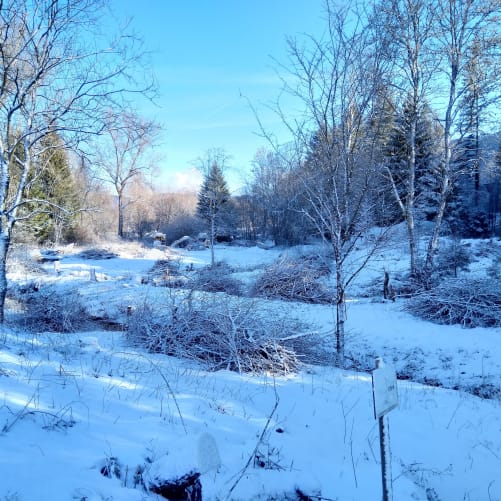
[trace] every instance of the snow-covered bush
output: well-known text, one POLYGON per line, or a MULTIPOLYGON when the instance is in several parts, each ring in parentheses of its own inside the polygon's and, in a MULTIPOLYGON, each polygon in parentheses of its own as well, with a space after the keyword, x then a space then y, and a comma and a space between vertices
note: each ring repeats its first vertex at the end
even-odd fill
POLYGON ((111 250, 106 248, 95 247, 91 247, 80 252, 79 257, 83 259, 96 260, 100 260, 116 258, 118 257, 118 254, 111 250))
POLYGON ((452 239, 440 252, 437 259, 437 268, 441 275, 451 275, 457 278, 458 274, 458 271, 467 271, 472 261, 472 252, 470 246, 467 244, 461 243, 459 239, 452 239))
POLYGON ((430 289, 414 295, 407 303, 406 309, 413 314, 421 318, 441 324, 459 324, 465 327, 501 327, 501 285, 500 281, 484 280, 469 280, 449 279, 430 289))
POLYGON ((36 285, 38 286, 25 289, 20 288, 15 295, 23 310, 22 321, 24 328, 34 331, 73 332, 81 328, 85 324, 87 317, 83 303, 81 298, 75 290, 47 285, 36 285))
POLYGON ((266 311, 251 301, 224 295, 198 294, 188 293, 182 296, 173 296, 163 305, 154 305, 146 302, 131 313, 127 330, 128 340, 134 345, 143 347, 151 351, 196 360, 211 370, 227 369, 242 372, 261 372, 286 373, 295 372, 300 366, 298 357, 294 351, 280 341, 286 333, 297 333, 301 327, 298 321, 266 311))
POLYGON ((187 287, 207 292, 224 292, 233 295, 242 295, 242 283, 231 276, 232 269, 226 264, 221 262, 212 267, 207 267, 198 271, 188 283, 187 287))
POLYGON ((487 269, 487 275, 491 278, 497 280, 501 279, 501 250, 498 250, 498 251, 494 253, 491 264, 490 265, 487 269))
POLYGON ((170 259, 159 259, 148 272, 147 277, 143 277, 143 282, 152 282, 156 285, 170 287, 181 287, 185 284, 187 279, 180 272, 180 266, 178 261, 170 259))
POLYGON ((44 270, 40 261, 33 257, 33 252, 31 248, 24 244, 12 244, 9 253, 7 263, 7 269, 8 273, 14 273, 18 276, 23 275, 32 277, 34 275, 43 275, 47 273, 44 270))
POLYGON ((323 260, 320 257, 310 256, 297 259, 281 259, 266 268, 256 282, 253 289, 253 295, 270 299, 272 298, 299 301, 310 303, 326 304, 333 301, 334 295, 320 279, 326 276, 330 271, 323 260))

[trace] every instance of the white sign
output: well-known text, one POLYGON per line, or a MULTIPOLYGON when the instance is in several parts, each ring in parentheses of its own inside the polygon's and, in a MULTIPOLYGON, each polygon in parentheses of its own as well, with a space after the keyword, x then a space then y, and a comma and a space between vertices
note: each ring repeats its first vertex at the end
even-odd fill
POLYGON ((372 371, 372 380, 375 418, 377 419, 383 416, 398 406, 397 378, 395 370, 390 367, 385 366, 381 366, 372 371))

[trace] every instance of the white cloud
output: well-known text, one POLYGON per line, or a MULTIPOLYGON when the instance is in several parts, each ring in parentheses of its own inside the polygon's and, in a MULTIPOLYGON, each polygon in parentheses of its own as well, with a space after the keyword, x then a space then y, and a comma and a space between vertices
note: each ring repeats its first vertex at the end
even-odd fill
POLYGON ((197 192, 199 189, 202 182, 202 174, 197 169, 192 167, 187 169, 168 172, 161 176, 161 183, 163 190, 170 192, 197 192))

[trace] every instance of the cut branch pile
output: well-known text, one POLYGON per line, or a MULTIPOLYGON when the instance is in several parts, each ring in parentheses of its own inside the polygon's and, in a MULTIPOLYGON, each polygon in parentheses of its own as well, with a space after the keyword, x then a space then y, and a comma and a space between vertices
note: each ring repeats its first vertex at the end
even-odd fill
POLYGON ((242 294, 242 284, 236 279, 231 276, 232 271, 229 266, 222 263, 219 263, 213 268, 208 267, 198 271, 198 273, 187 283, 187 287, 197 290, 208 292, 224 292, 233 295, 238 296, 242 294))
POLYGON ((106 249, 102 248, 91 248, 82 251, 77 256, 83 259, 98 260, 105 260, 119 257, 118 254, 106 249))
POLYGON ((425 291, 411 298, 406 307, 409 312, 421 318, 437 323, 450 325, 459 324, 467 328, 482 327, 501 327, 501 285, 500 281, 482 280, 462 280, 452 279, 447 280, 430 290, 425 291))
POLYGON ((136 346, 141 346, 151 351, 194 360, 201 363, 210 370, 226 369, 241 372, 270 372, 276 374, 285 374, 295 372, 299 369, 300 363, 297 354, 279 341, 279 336, 286 332, 296 332, 299 327, 298 322, 290 319, 273 317, 265 312, 260 310, 251 301, 235 300, 203 296, 195 301, 190 294, 181 300, 158 308, 145 304, 133 312, 129 319, 127 334, 129 341, 136 346))
POLYGON ((324 304, 328 304, 332 302, 334 296, 320 280, 320 279, 328 274, 329 270, 320 259, 302 258, 297 260, 287 259, 283 259, 269 266, 261 275, 256 282, 254 289, 254 295, 270 299, 283 299, 293 301, 300 301, 308 303, 324 304))

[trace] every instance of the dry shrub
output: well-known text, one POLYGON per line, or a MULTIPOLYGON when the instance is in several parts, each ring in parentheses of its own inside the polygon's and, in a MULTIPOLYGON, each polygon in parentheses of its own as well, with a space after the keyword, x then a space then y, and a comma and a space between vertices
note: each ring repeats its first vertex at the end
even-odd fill
POLYGON ((15 273, 18 275, 26 274, 26 277, 36 275, 44 275, 46 273, 40 261, 35 256, 34 248, 23 244, 12 244, 9 251, 7 262, 7 273, 15 273))
POLYGON ((194 360, 201 363, 210 370, 226 369, 241 372, 269 372, 283 374, 296 372, 301 364, 295 352, 280 342, 280 337, 286 332, 296 332, 301 327, 298 322, 276 314, 272 315, 257 306, 254 302, 224 295, 203 294, 196 297, 190 293, 182 296, 173 297, 167 304, 155 305, 145 303, 134 311, 130 316, 127 332, 128 339, 134 345, 143 347, 151 351, 194 360))
POLYGON ((433 288, 415 295, 408 301, 406 309, 413 314, 423 319, 437 323, 450 325, 457 324, 470 328, 479 327, 501 327, 501 285, 500 281, 484 280, 468 280, 448 279, 433 288))
POLYGON ((110 250, 103 248, 90 248, 80 252, 77 256, 83 259, 98 260, 102 260, 115 258, 120 257, 116 253, 110 250))
POLYGON ((224 292, 228 294, 238 296, 242 294, 243 287, 241 282, 231 276, 232 270, 226 263, 218 263, 213 267, 207 267, 199 270, 195 276, 188 282, 187 286, 196 290, 208 292, 224 292))
POLYGON ((319 257, 302 257, 298 259, 281 259, 265 269, 254 285, 253 292, 254 295, 270 299, 274 298, 320 304, 328 304, 332 302, 334 295, 320 280, 323 277, 330 273, 329 269, 319 257))
POLYGON ((144 281, 152 281, 155 285, 169 287, 180 287, 184 286, 187 280, 184 276, 181 275, 179 261, 171 259, 162 259, 157 261, 149 271, 144 281))
POLYGON ((81 298, 76 290, 66 289, 49 285, 37 286, 26 290, 21 289, 21 293, 16 295, 16 298, 22 306, 23 312, 22 318, 23 326, 31 331, 74 332, 84 327, 87 317, 81 298))

